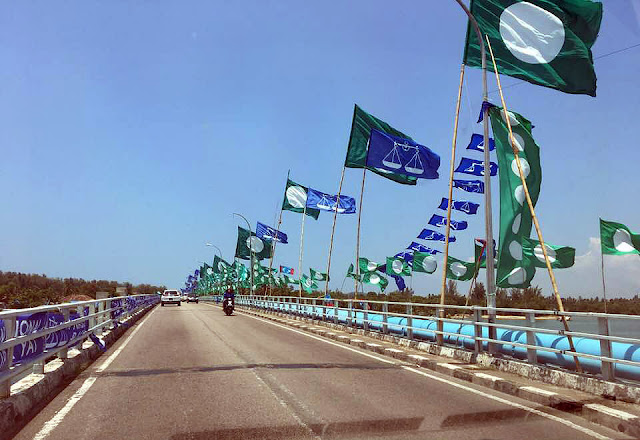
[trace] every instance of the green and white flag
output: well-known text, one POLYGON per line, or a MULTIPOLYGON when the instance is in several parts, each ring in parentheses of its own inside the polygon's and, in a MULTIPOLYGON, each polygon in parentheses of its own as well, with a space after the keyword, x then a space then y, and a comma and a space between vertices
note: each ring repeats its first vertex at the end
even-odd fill
POLYGON ((312 279, 318 281, 324 281, 328 280, 328 276, 326 273, 322 273, 313 269, 314 268, 310 268, 310 274, 312 279))
POLYGON ((318 209, 310 208, 305 209, 307 200, 308 188, 288 179, 285 191, 282 207, 283 210, 287 210, 298 213, 306 213, 306 215, 310 216, 317 220, 320 212, 318 209))
POLYGON ((386 257, 386 273, 390 275, 403 276, 403 275, 410 276, 411 274, 411 269, 408 264, 404 259, 397 257, 386 257))
POLYGON ((288 284, 294 284, 296 285, 300 283, 300 281, 288 275, 284 275, 284 279, 287 285, 288 284))
POLYGON ((377 174, 402 184, 416 185, 417 178, 412 176, 396 173, 390 173, 388 171, 366 166, 368 146, 372 128, 373 129, 395 136, 407 139, 411 139, 410 137, 395 129, 388 124, 363 110, 357 105, 355 105, 349 142, 345 162, 345 166, 351 168, 365 168, 377 174))
POLYGON ((471 280, 474 276, 475 266, 475 262, 466 262, 449 256, 447 262, 446 274, 446 278, 454 280, 462 281, 466 281, 471 280))
MULTIPOLYGON (((602 3, 589 0, 472 0, 470 10, 477 21, 483 37, 488 35, 495 58, 499 73, 522 79, 531 83, 556 89, 566 93, 596 95, 596 80, 591 49, 598 35, 602 18, 603 7, 602 3)), ((481 67, 480 47, 475 32, 469 22, 467 34, 464 62, 468 66, 481 67)), ((487 63, 491 67, 491 59, 487 47, 487 63)))
POLYGON ((354 270, 354 265, 352 264, 350 264, 346 277, 349 277, 354 279, 358 279, 358 281, 361 281, 361 276, 359 280, 354 270))
MULTIPOLYGON (((551 264, 551 267, 559 269, 572 267, 574 265, 575 257, 575 248, 550 245, 549 243, 545 243, 545 247, 551 264)), ((523 237, 522 243, 524 256, 536 267, 546 268, 546 264, 542 247, 539 241, 532 239, 523 237)))
POLYGON ((362 282, 368 284, 378 285, 383 293, 384 289, 385 290, 389 283, 387 279, 377 273, 373 272, 368 272, 362 275, 362 282))
MULTIPOLYGON (((535 268, 532 263, 523 257, 523 239, 529 238, 532 226, 532 217, 525 199, 525 195, 511 143, 503 109, 493 106, 489 111, 495 141, 499 170, 500 198, 500 220, 498 256, 496 279, 496 286, 506 288, 511 287, 524 288, 529 287, 531 280, 535 274, 535 268)), ((509 118, 513 133, 514 144, 519 152, 520 163, 533 205, 537 204, 542 178, 539 155, 539 149, 531 134, 532 126, 530 121, 515 112, 509 112, 509 118)))
POLYGON ((303 288, 306 292, 312 294, 313 290, 318 288, 318 286, 313 279, 312 279, 305 274, 306 275, 303 275, 301 279, 301 283, 303 288))
POLYGON ((601 247, 602 254, 615 255, 640 254, 640 234, 635 234, 626 226, 620 223, 605 221, 600 218, 600 225, 601 247))
POLYGON ((218 256, 216 255, 214 258, 213 265, 213 269, 214 273, 224 273, 228 272, 231 267, 231 265, 224 260, 218 256))
POLYGON ((431 274, 435 272, 437 268, 437 263, 435 258, 430 253, 420 252, 413 252, 413 263, 412 268, 413 272, 422 272, 426 273, 431 274))
POLYGON ((359 257, 359 269, 360 274, 371 272, 374 272, 378 270, 379 264, 366 258, 361 257, 360 259, 359 257))
POLYGON ((251 251, 253 251, 254 259, 259 260, 271 258, 272 248, 271 243, 258 237, 252 232, 238 226, 238 237, 235 256, 240 259, 249 260, 251 259, 251 251))

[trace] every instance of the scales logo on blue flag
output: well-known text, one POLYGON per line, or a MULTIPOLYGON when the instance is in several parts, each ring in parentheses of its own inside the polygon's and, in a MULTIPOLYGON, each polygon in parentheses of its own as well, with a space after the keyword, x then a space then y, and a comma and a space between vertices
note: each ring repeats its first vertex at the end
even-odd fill
POLYGON ((262 239, 277 241, 287 245, 288 242, 288 238, 286 234, 262 223, 257 221, 256 232, 256 236, 262 239))
MULTIPOLYGON (((484 139, 483 135, 477 134, 473 134, 470 141, 469 145, 467 146, 467 150, 473 150, 477 151, 484 152, 484 139)), ((489 138, 489 144, 490 146, 489 151, 495 151, 495 142, 493 138, 489 138)))
MULTIPOLYGON (((444 217, 436 214, 433 214, 428 223, 434 226, 446 226, 448 220, 444 217)), ((451 229, 456 230, 462 230, 467 229, 468 225, 466 221, 459 221, 451 220, 451 229)))
POLYGON ((456 188, 461 189, 467 192, 474 193, 484 194, 484 182, 477 180, 463 180, 453 179, 453 186, 456 188))
POLYGON ((394 255, 394 258, 400 258, 407 262, 411 267, 413 260, 413 255, 411 252, 407 251, 403 251, 398 253, 394 255))
MULTIPOLYGON (((444 234, 430 229, 424 228, 420 233, 417 238, 425 240, 439 241, 444 242, 446 238, 444 234)), ((455 241, 455 237, 450 235, 449 239, 450 243, 455 241)))
POLYGON ((356 203, 354 198, 343 195, 340 195, 339 204, 337 195, 331 195, 309 188, 308 188, 306 204, 307 208, 317 209, 326 211, 337 212, 339 214, 351 214, 357 212, 355 207, 356 203))
MULTIPOLYGON (((465 173, 477 176, 484 176, 484 165, 483 161, 462 157, 460 163, 456 169, 455 172, 465 173)), ((490 162, 490 175, 493 176, 497 175, 498 166, 495 162, 490 162)))
MULTIPOLYGON (((433 249, 422 244, 416 242, 412 242, 407 248, 407 249, 419 252, 428 253, 432 255, 437 255, 435 254, 442 252, 435 249, 433 249)), ((455 237, 450 236, 450 241, 455 241, 455 237)), ((435 232, 437 235, 438 233, 434 231, 431 232, 435 232)))
MULTIPOLYGON (((452 209, 463 212, 467 214, 472 215, 476 214, 478 209, 480 205, 469 201, 456 201, 454 200, 452 204, 452 209)), ((443 197, 438 209, 448 210, 448 199, 443 197)))
POLYGON ((373 129, 372 128, 370 137, 367 158, 367 166, 374 168, 383 172, 404 174, 418 178, 431 179, 436 179, 439 177, 438 170, 440 163, 440 157, 428 148, 419 144, 412 140, 398 137, 373 129))

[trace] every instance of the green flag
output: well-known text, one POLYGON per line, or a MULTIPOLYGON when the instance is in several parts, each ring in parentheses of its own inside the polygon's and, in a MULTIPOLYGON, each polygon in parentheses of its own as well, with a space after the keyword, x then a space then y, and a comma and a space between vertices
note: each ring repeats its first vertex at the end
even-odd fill
POLYGON ((249 260, 251 257, 251 251, 253 251, 254 259, 259 260, 270 258, 272 250, 271 243, 258 237, 252 232, 238 226, 238 237, 235 256, 240 259, 249 260))
POLYGON ((303 275, 301 279, 301 283, 303 288, 306 292, 312 294, 313 290, 318 288, 318 285, 316 284, 314 280, 313 280, 305 274, 306 275, 303 275))
POLYGON ((361 279, 359 279, 354 271, 354 265, 352 264, 350 264, 346 277, 349 277, 354 279, 358 279, 358 281, 361 281, 361 279))
POLYGON ((379 264, 366 258, 360 257, 359 260, 359 269, 360 274, 371 272, 374 272, 378 270, 379 264))
POLYGON ((295 285, 299 284, 300 281, 288 275, 284 275, 284 280, 286 284, 295 284, 295 285))
POLYGON ((415 177, 397 173, 391 173, 387 171, 371 167, 366 167, 367 151, 371 130, 374 129, 395 136, 407 139, 411 139, 410 137, 395 129, 385 122, 366 112, 357 105, 355 105, 350 136, 345 163, 345 166, 351 168, 366 168, 382 176, 402 184, 416 185, 417 179, 415 177))
POLYGON ((213 269, 214 273, 225 273, 232 267, 225 260, 216 255, 214 258, 213 265, 213 269))
POLYGON ((413 272, 422 272, 426 273, 431 274, 435 272, 437 268, 437 263, 435 258, 430 253, 420 252, 413 252, 413 263, 412 268, 413 272))
MULTIPOLYGON (((596 78, 591 50, 599 32, 603 8, 601 3, 588 0, 471 0, 471 12, 477 21, 484 39, 485 33, 489 38, 499 72, 539 85, 556 89, 566 93, 596 95, 596 78)), ((469 23, 467 33, 464 64, 474 67, 481 67, 480 47, 475 32, 469 23)), ((491 59, 487 49, 487 63, 491 67, 491 59)))
POLYGON ((298 213, 306 213, 306 215, 310 216, 317 220, 320 212, 318 209, 310 208, 305 208, 306 205, 308 188, 288 179, 285 191, 282 207, 283 210, 287 210, 298 213))
POLYGON ((386 273, 390 275, 394 275, 401 276, 405 275, 410 276, 411 274, 411 269, 405 260, 401 258, 397 257, 386 257, 386 273))
MULTIPOLYGON (((497 287, 510 287, 527 288, 535 274, 535 267, 527 259, 523 258, 522 241, 530 236, 533 220, 525 196, 509 134, 503 109, 493 106, 489 111, 495 141, 499 170, 500 200, 500 228, 496 282, 497 287)), ((509 118, 513 133, 514 144, 519 152, 520 163, 533 205, 537 204, 542 178, 539 154, 539 148, 531 134, 532 126, 530 121, 515 112, 509 112, 509 118)))
POLYGON ((310 268, 310 274, 312 279, 318 281, 324 281, 328 280, 328 274, 317 271, 312 268, 310 268))
POLYGON ((446 278, 454 280, 463 281, 468 281, 474 277, 475 266, 475 262, 465 262, 449 256, 447 260, 446 278))
MULTIPOLYGON (((545 246, 552 268, 568 268, 574 266, 575 254, 575 248, 550 245, 549 243, 545 243, 545 246)), ((522 243, 523 249, 523 255, 536 267, 546 268, 546 265, 543 251, 539 241, 532 239, 523 237, 522 243)))
POLYGON ((385 290, 389 283, 387 279, 377 273, 373 272, 368 272, 362 275, 362 282, 368 284, 378 285, 383 293, 384 289, 385 290))
POLYGON ((635 234, 626 226, 620 223, 605 221, 600 218, 600 225, 601 247, 602 254, 616 255, 635 254, 640 254, 640 234, 635 234))

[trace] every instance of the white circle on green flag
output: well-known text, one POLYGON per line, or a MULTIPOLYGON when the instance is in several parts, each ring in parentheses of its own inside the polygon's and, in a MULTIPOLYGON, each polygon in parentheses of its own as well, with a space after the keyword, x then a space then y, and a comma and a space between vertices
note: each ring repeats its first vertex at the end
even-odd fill
POLYGON ((510 254, 514 259, 519 261, 522 260, 522 247, 520 243, 515 240, 513 240, 509 245, 509 252, 510 254))
POLYGON ((512 161, 511 167, 512 171, 515 175, 519 177, 520 175, 519 173, 517 160, 520 162, 520 166, 522 170, 522 173, 525 179, 527 178, 530 172, 530 167, 527 160, 524 158, 519 157, 518 159, 514 158, 512 161))
POLYGON ((305 287, 311 287, 312 283, 312 280, 310 278, 306 278, 304 282, 305 287))
POLYGON ((467 267, 461 263, 459 262, 455 262, 451 264, 450 269, 453 274, 457 277, 461 277, 464 276, 467 271, 467 267))
MULTIPOLYGON (((545 242, 545 246, 550 263, 552 264, 557 261, 556 255, 556 251, 547 244, 545 242)), ((545 264, 545 260, 543 250, 541 244, 538 244, 534 249, 534 254, 537 259, 545 264)))
POLYGON ((514 234, 518 234, 521 225, 521 221, 522 217, 521 213, 518 213, 514 218, 512 225, 512 231, 514 234))
POLYGON ((521 267, 516 267, 516 268, 512 270, 508 276, 507 280, 510 285, 519 285, 525 282, 527 275, 527 273, 525 269, 521 267))
POLYGON ((305 189, 299 186, 290 186, 286 191, 286 197, 288 202, 292 207, 297 208, 304 208, 306 204, 307 196, 305 189))
POLYGON ((425 271, 430 273, 435 271, 437 267, 437 264, 435 258, 431 256, 428 256, 424 258, 422 262, 422 266, 425 271))
POLYGON ((380 277, 376 274, 371 274, 369 278, 369 282, 372 284, 378 284, 380 281, 380 277))
MULTIPOLYGON (((506 111, 509 117, 509 122, 512 127, 519 125, 519 122, 516 117, 515 114, 510 111, 506 111)), ((505 123, 507 122, 505 115, 504 110, 499 112, 502 118, 505 123)))
POLYGON ((400 260, 397 259, 392 262, 392 270, 397 274, 403 273, 402 272, 403 268, 403 262, 400 260))
POLYGON ((367 269, 368 271, 372 271, 376 270, 377 266, 377 263, 370 261, 367 264, 367 269))
POLYGON ((528 2, 523 1, 511 5, 504 10, 500 16, 499 28, 501 37, 505 45, 512 55, 521 61, 531 64, 546 64, 552 61, 559 53, 565 43, 565 31, 563 22, 550 11, 528 2))
POLYGON ((621 229, 617 229, 613 236, 613 243, 616 250, 620 252, 633 252, 635 249, 632 244, 631 237, 628 231, 621 229))
POLYGON ((220 262, 219 261, 218 266, 219 271, 223 271, 224 270, 224 266, 222 262, 220 262))
POLYGON ((524 190, 522 185, 518 185, 514 191, 514 195, 517 202, 521 205, 523 205, 525 199, 525 195, 524 190))
POLYGON ((524 150, 525 142, 521 135, 517 133, 513 132, 513 143, 517 149, 521 152, 525 151, 524 150))
POLYGON ((249 238, 248 238, 246 242, 246 244, 247 248, 248 248, 255 253, 261 253, 264 248, 264 244, 260 238, 253 236, 249 238))

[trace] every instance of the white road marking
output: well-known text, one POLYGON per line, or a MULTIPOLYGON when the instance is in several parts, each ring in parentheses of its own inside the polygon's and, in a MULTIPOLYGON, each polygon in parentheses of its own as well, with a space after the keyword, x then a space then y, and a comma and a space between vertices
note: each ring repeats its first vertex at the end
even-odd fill
MULTIPOLYGON (((42 440, 48 436, 63 420, 65 416, 69 413, 74 406, 86 393, 97 379, 97 376, 91 376, 86 379, 82 385, 68 400, 62 409, 55 413, 53 417, 45 423, 39 432, 34 436, 34 440, 42 440)), ((154 309, 140 322, 127 338, 95 371, 99 373, 105 370, 113 361, 147 320, 156 309, 154 309)))
POLYGON ((546 413, 524 405, 490 394, 485 391, 481 391, 428 373, 414 368, 354 349, 350 347, 327 340, 324 338, 308 334, 304 332, 257 317, 241 312, 237 312, 243 315, 260 321, 269 324, 330 344, 380 361, 385 363, 397 365, 406 370, 452 386, 510 406, 518 408, 559 423, 563 424, 568 427, 574 429, 599 440, 611 440, 611 438, 590 429, 551 414, 546 413))

